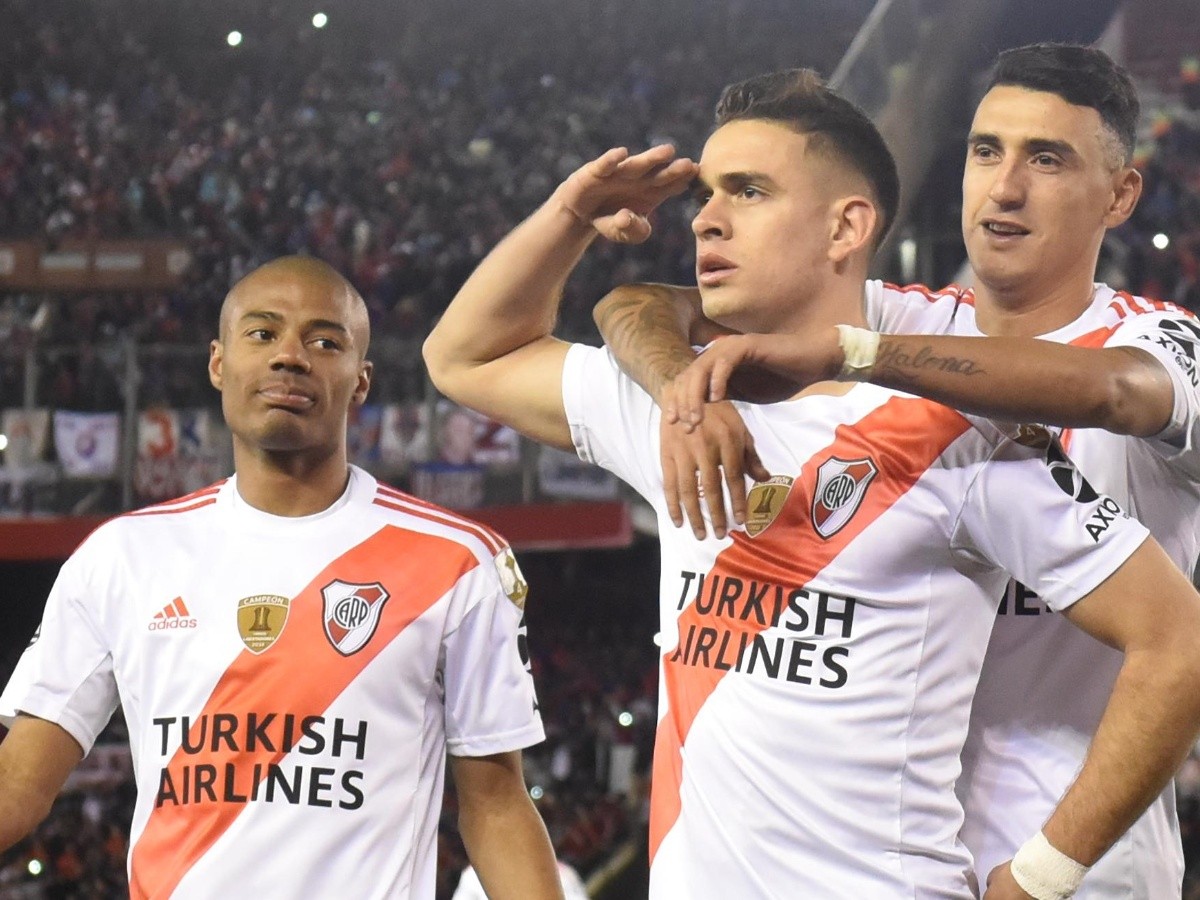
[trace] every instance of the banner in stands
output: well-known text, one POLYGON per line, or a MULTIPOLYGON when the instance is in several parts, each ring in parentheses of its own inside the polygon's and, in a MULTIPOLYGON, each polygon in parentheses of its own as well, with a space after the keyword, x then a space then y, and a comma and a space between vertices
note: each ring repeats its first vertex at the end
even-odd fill
POLYGON ((204 487, 228 475, 232 468, 231 447, 227 428, 215 412, 208 409, 175 409, 159 408, 140 412, 138 422, 138 445, 134 474, 134 488, 140 503, 156 502, 181 496, 204 487))
POLYGON ((36 241, 0 241, 0 289, 44 291, 137 290, 160 290, 177 286, 191 263, 191 254, 184 242, 176 240, 140 240, 106 241, 67 239, 51 247, 36 241))
POLYGON ((56 410, 53 415, 54 445, 63 472, 70 477, 110 478, 117 474, 120 440, 120 415, 116 413, 85 413, 56 410))
POLYGON ((35 409, 13 408, 4 410, 0 418, 0 432, 7 438, 7 445, 3 453, 4 467, 9 468, 25 468, 42 459, 48 447, 50 430, 50 411, 46 409, 35 409))

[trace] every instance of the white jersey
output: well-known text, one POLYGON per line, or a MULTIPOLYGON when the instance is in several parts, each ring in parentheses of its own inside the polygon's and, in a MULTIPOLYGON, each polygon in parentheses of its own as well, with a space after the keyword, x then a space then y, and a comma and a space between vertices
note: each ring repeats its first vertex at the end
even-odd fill
POLYGON ((844 396, 814 395, 771 406, 738 405, 772 479, 750 491, 748 523, 724 539, 699 540, 670 523, 662 495, 657 408, 604 351, 575 345, 566 358, 563 389, 566 413, 579 455, 630 482, 657 510, 662 546, 660 610, 663 657, 651 808, 651 897, 726 898, 967 898, 976 896, 969 855, 957 836, 963 819, 954 791, 972 694, 1008 566, 1037 586, 1055 609, 1066 608, 1108 577, 1145 538, 1146 530, 1122 514, 1110 498, 1091 496, 1047 433, 1017 444, 988 421, 972 421, 945 406, 869 385, 856 385, 844 396), (1018 510, 1006 501, 1019 492, 1025 502, 1018 510))
POLYGON ((137 788, 129 866, 132 898, 296 897, 433 898, 445 755, 478 756, 523 748, 544 738, 522 640, 525 587, 508 546, 490 530, 377 483, 354 468, 345 494, 325 512, 301 518, 277 517, 252 508, 239 497, 234 478, 176 501, 119 517, 96 530, 64 565, 47 604, 39 635, 22 658, 0 701, 5 716, 21 711, 60 724, 88 751, 120 701, 128 724, 137 788))
MULTIPOLYGON (((1079 770, 1123 659, 1120 653, 1096 641, 1048 611, 1035 592, 1015 581, 1006 591, 984 665, 963 758, 964 773, 958 789, 967 813, 962 837, 975 856, 981 881, 1042 825, 1079 770)), ((1200 551, 1200 396, 1197 371, 1200 325, 1194 316, 1176 306, 1116 292, 1097 284, 1091 304, 1077 320, 1043 339, 1089 347, 1135 346, 1156 357, 1173 380, 1175 399, 1171 421, 1157 438, 1141 439, 1094 429, 1068 431, 1062 434, 1063 445, 1096 489, 1114 498, 1146 526, 1180 568, 1191 577, 1200 551)), ((1162 900, 1181 895, 1183 859, 1172 787, 1168 787, 1147 812, 1089 873, 1076 896, 1082 900, 1162 900)), ((973 293, 956 287, 938 291, 868 282, 867 318, 876 329, 894 333, 942 333, 977 336, 973 293)))

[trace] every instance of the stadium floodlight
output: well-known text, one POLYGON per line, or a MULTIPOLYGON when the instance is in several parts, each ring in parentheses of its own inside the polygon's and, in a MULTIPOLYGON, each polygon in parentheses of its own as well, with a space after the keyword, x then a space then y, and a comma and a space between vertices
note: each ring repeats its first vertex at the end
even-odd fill
POLYGON ((8 439, 6 435, 0 432, 0 451, 7 449, 8 443, 8 439))
POLYGON ((27 870, 31 876, 39 876, 43 871, 43 865, 41 861, 35 858, 30 860, 27 865, 27 870))
POLYGON ((532 800, 540 800, 544 795, 544 789, 539 785, 535 784, 530 788, 529 793, 532 800))
POLYGON ((234 29, 233 31, 229 32, 226 38, 227 44, 232 47, 237 47, 243 42, 243 36, 241 32, 234 29))
POLYGON ((1155 233, 1152 239, 1153 246, 1159 250, 1164 250, 1169 246, 1170 242, 1169 237, 1164 233, 1155 233))
POLYGON ((317 12, 312 18, 312 24, 314 28, 320 29, 325 27, 328 22, 328 16, 322 12, 317 12))
POLYGON ((628 711, 622 711, 618 716, 618 723, 623 727, 629 728, 634 722, 633 714, 628 711))

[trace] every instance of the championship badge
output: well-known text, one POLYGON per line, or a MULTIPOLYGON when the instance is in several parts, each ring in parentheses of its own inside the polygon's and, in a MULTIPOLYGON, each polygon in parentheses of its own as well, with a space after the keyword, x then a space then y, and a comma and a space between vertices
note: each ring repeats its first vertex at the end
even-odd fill
POLYGON ((787 476, 774 476, 766 481, 757 483, 753 486, 747 497, 748 515, 744 526, 747 534, 751 538, 755 537, 767 528, 774 521, 781 511, 794 483, 794 478, 787 476))
POLYGON ((528 591, 528 584, 525 580, 511 548, 505 547, 496 556, 494 561, 504 592, 510 601, 523 611, 528 591))
POLYGON ((284 596, 264 594, 251 596, 239 600, 237 608, 237 623, 240 637, 249 651, 257 655, 263 652, 275 643, 285 627, 289 615, 290 599, 284 596))
POLYGON ((352 655, 364 647, 374 634, 384 606, 390 595, 380 583, 362 584, 352 584, 337 580, 322 588, 324 606, 324 628, 327 637, 335 649, 344 656, 352 655))
POLYGON ((869 485, 879 471, 870 458, 849 461, 832 457, 819 466, 817 482, 813 495, 812 518, 815 529, 822 538, 829 539, 844 527, 859 508, 869 485))

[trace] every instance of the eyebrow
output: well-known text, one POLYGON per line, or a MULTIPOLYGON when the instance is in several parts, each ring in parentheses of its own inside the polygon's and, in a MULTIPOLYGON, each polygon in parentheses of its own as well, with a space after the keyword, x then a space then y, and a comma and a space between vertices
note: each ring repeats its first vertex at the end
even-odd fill
MULTIPOLYGON (((1045 152, 1054 153, 1066 159, 1073 160, 1079 157, 1078 151, 1068 142, 1046 138, 1031 138, 1022 142, 1021 147, 1027 155, 1033 155, 1045 152)), ((981 145, 988 145, 1001 146, 1003 142, 1000 137, 992 133, 980 132, 971 132, 968 136, 966 144, 970 147, 981 145)))
MULTIPOLYGON (((239 318, 239 325, 249 320, 262 320, 276 324, 284 322, 284 317, 278 313, 264 310, 253 310, 245 312, 239 318)), ((333 330, 343 334, 349 334, 349 329, 341 323, 332 320, 320 319, 311 319, 304 324, 306 329, 316 328, 333 330)))
MULTIPOLYGON (((778 185, 767 173, 752 171, 722 173, 716 180, 721 187, 728 193, 735 193, 750 184, 760 184, 769 189, 777 189, 778 185)), ((697 176, 693 183, 692 194, 695 196, 712 190, 711 185, 702 176, 697 176)))

